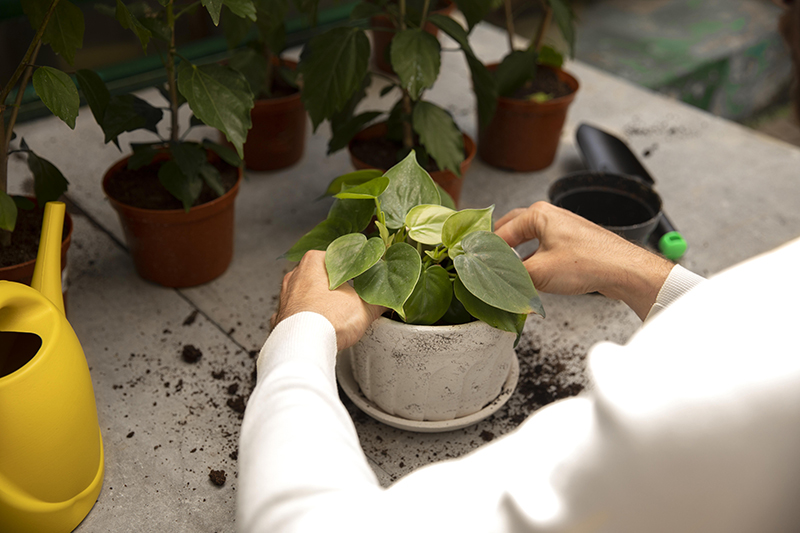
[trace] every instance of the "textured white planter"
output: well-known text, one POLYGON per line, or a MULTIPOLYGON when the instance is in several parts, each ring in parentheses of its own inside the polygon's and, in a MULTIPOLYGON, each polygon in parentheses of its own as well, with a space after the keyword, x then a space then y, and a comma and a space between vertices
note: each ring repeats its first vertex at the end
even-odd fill
POLYGON ((509 375, 516 354, 513 349, 515 334, 498 330, 480 321, 454 326, 424 326, 410 325, 380 317, 368 330, 365 336, 352 349, 352 373, 364 396, 390 415, 418 421, 442 421, 465 417, 481 410, 499 395, 509 375))

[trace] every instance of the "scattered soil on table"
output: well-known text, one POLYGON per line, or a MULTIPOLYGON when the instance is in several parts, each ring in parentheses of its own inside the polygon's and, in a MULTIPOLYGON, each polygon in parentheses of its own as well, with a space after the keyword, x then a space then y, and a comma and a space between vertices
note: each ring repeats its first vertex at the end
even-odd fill
MULTIPOLYGON (((161 184, 158 177, 158 173, 161 163, 154 163, 135 170, 123 168, 108 181, 107 186, 108 194, 116 200, 126 205, 145 209, 162 210, 176 210, 183 209, 182 202, 170 194, 161 184)), ((226 193, 234 186, 238 178, 238 173, 236 168, 221 162, 214 162, 214 166, 220 171, 222 185, 226 193)), ((214 200, 218 198, 217 194, 203 181, 201 192, 193 206, 197 206, 214 200)))
POLYGON ((229 398, 226 403, 228 407, 229 407, 237 413, 242 414, 245 412, 246 404, 244 395, 238 395, 233 398, 229 398))
POLYGON ((184 321, 182 325, 184 326, 188 326, 192 325, 195 321, 198 315, 199 311, 196 309, 191 312, 191 313, 184 321))
MULTIPOLYGON (((377 137, 370 139, 354 139, 350 146, 351 151, 354 156, 365 163, 375 168, 384 169, 388 169, 397 164, 400 160, 399 155, 404 154, 404 148, 402 142, 396 141, 383 137, 377 137)), ((440 170, 434 159, 429 157, 427 164, 422 165, 428 173, 440 170)))
POLYGON ((199 361, 203 354, 199 349, 192 345, 183 345, 182 358, 184 362, 191 363, 195 363, 199 361))
POLYGON ((227 394, 231 395, 235 395, 238 391, 239 385, 238 383, 233 383, 227 387, 227 394))
POLYGON ((212 483, 217 486, 223 486, 226 481, 226 474, 225 470, 211 470, 209 474, 209 478, 212 483))
POLYGON ((552 99, 566 96, 574 92, 567 83, 558 78, 557 74, 551 70, 543 68, 538 68, 536 76, 533 80, 527 82, 509 97, 513 99, 528 100, 530 96, 539 93, 544 93, 550 95, 552 99))
MULTIPOLYGON (((18 209, 18 215, 15 228, 11 238, 11 246, 0 248, 0 268, 12 266, 35 260, 37 256, 42 227, 44 210, 39 208, 28 210, 18 209)), ((65 224, 62 236, 62 241, 67 235, 67 229, 65 224)))

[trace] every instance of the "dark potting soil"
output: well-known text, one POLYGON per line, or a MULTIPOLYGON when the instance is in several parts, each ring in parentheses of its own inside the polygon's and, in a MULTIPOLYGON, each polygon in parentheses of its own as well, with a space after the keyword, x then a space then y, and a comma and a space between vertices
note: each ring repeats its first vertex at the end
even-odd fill
POLYGON ((201 350, 192 345, 184 345, 182 351, 182 358, 184 362, 191 363, 195 363, 200 360, 203 354, 201 350))
POLYGON ((223 486, 226 481, 226 474, 225 470, 211 470, 209 474, 209 478, 212 483, 217 486, 223 486))
MULTIPOLYGON (((401 160, 399 154, 404 152, 402 143, 388 139, 384 137, 360 140, 356 139, 352 141, 351 148, 352 154, 357 158, 375 168, 384 169, 388 169, 395 165, 401 160)), ((428 173, 440 170, 433 158, 429 158, 427 164, 422 166, 428 173)))
MULTIPOLYGON (((160 210, 170 210, 183 209, 182 202, 170 194, 161 184, 158 178, 159 163, 154 163, 135 170, 125 168, 109 179, 107 188, 110 196, 121 203, 138 208, 160 210)), ((220 171, 223 188, 227 193, 235 184, 238 177, 237 169, 222 162, 216 162, 215 166, 220 171)), ((204 182, 201 192, 193 207, 215 200, 219 196, 204 182)))
MULTIPOLYGON (((0 247, 0 268, 12 266, 36 259, 37 255, 42 228, 44 210, 39 208, 28 210, 19 209, 15 229, 11 237, 11 246, 0 247)), ((62 241, 66 236, 68 230, 65 225, 62 236, 62 241)))
POLYGON ((538 68, 535 79, 526 83, 510 97, 514 99, 527 100, 530 96, 540 92, 550 95, 553 99, 569 95, 573 92, 570 86, 566 83, 558 78, 557 74, 551 70, 543 68, 538 68))

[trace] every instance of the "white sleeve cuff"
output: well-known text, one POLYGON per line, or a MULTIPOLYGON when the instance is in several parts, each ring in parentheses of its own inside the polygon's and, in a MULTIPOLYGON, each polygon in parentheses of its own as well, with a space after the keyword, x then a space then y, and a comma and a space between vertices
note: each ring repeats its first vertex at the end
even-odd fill
POLYGON ((654 317, 662 310, 670 305, 693 288, 706 279, 696 274, 677 264, 671 269, 671 271, 661 288, 654 303, 645 319, 645 323, 654 317))

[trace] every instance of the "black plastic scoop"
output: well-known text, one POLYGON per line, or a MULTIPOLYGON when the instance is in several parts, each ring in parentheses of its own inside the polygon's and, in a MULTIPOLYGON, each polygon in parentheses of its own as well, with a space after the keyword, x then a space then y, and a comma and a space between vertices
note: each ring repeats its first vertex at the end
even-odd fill
MULTIPOLYGON (((650 184, 654 184, 654 180, 627 145, 620 139, 606 132, 586 124, 581 124, 576 133, 576 140, 586 165, 592 171, 624 174, 637 177, 650 184)), ((649 239, 652 245, 661 251, 664 256, 671 260, 676 260, 683 256, 687 248, 686 242, 662 210, 661 216, 655 229, 651 234, 649 239)))

